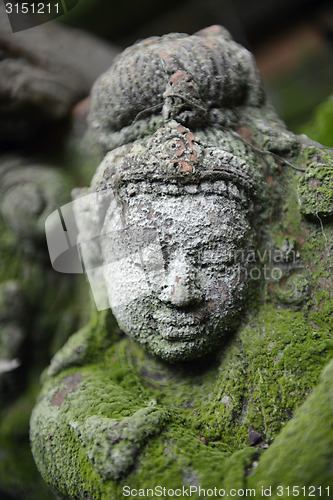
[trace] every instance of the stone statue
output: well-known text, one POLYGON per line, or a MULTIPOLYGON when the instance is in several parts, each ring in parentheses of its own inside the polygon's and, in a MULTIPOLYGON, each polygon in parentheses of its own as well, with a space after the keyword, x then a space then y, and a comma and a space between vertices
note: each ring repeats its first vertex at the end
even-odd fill
POLYGON ((319 377, 331 354, 332 303, 332 151, 286 130, 266 98, 252 55, 233 41, 223 28, 215 26, 191 35, 174 34, 144 40, 125 50, 97 81, 91 95, 90 125, 106 153, 88 189, 72 193, 78 201, 88 195, 112 195, 110 203, 89 207, 90 225, 78 220, 90 283, 99 275, 106 298, 119 327, 108 310, 96 313, 88 326, 76 333, 54 357, 44 377, 44 387, 31 419, 31 447, 38 467, 47 483, 65 498, 119 499, 159 485, 172 490, 191 488, 192 497, 210 496, 209 490, 253 488, 274 488, 271 498, 279 497, 278 485, 333 489, 330 471, 333 445, 330 373, 332 362, 319 377), (97 226, 99 237, 87 240, 85 233, 95 236, 97 226), (328 429, 319 428, 321 418, 328 429), (300 454, 298 450, 300 439, 304 445, 300 454))

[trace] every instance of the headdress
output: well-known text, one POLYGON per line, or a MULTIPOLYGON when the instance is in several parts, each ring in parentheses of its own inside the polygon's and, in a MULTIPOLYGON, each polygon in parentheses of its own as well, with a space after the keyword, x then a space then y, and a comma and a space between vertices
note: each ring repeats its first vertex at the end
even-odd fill
POLYGON ((153 37, 135 44, 120 54, 111 68, 98 79, 92 91, 90 122, 101 143, 109 150, 149 134, 168 120, 175 119, 180 123, 193 129, 222 122, 231 114, 233 108, 241 106, 261 106, 264 101, 264 93, 262 89, 261 80, 252 56, 247 50, 232 40, 228 32, 220 26, 212 26, 191 36, 175 33, 159 37, 153 37))

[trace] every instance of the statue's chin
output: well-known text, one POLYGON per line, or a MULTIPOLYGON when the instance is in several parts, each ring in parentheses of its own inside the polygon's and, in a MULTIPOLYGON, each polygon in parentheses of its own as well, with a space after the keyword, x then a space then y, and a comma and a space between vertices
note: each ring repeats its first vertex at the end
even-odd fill
POLYGON ((164 360, 171 362, 187 361, 202 357, 219 348, 226 338, 237 328, 239 321, 229 310, 221 308, 219 310, 211 311, 209 316, 205 310, 196 309, 196 314, 190 311, 170 310, 166 306, 162 309, 155 307, 150 312, 150 305, 155 306, 153 302, 149 303, 145 301, 128 304, 122 307, 114 308, 113 312, 118 322, 119 326, 125 334, 143 346, 146 351, 164 360))
POLYGON ((171 363, 193 360, 202 357, 206 355, 218 347, 221 343, 223 337, 220 333, 219 338, 213 338, 204 334, 199 327, 193 328, 188 327, 175 327, 171 330, 165 330, 160 332, 154 331, 147 337, 128 335, 138 342, 151 354, 171 363))
POLYGON ((163 340, 155 343, 151 343, 147 346, 150 353, 168 362, 174 363, 193 360, 202 357, 212 351, 214 346, 196 341, 175 340, 171 341, 163 340))

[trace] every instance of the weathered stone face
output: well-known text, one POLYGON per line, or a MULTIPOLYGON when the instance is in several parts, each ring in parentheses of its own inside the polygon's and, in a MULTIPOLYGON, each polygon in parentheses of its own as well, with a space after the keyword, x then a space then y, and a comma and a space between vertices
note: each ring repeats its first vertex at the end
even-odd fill
MULTIPOLYGON (((131 258, 113 259, 110 253, 118 245, 113 241, 104 245, 105 259, 114 260, 114 264, 104 267, 110 305, 122 329, 131 337, 139 341, 155 354, 171 361, 176 361, 195 358, 205 353, 221 342, 222 337, 237 325, 246 294, 246 283, 243 276, 242 250, 246 248, 250 233, 250 227, 243 213, 238 210, 235 202, 221 195, 185 194, 180 197, 168 196, 157 199, 151 196, 139 195, 129 200, 124 217, 124 225, 128 231, 141 229, 156 234, 155 244, 143 248, 131 258), (155 272, 153 279, 146 269, 155 261, 155 272)), ((111 216, 106 221, 107 233, 121 236, 121 232, 115 232, 114 220, 111 216)))
POLYGON ((244 254, 252 248, 254 239, 252 202, 254 192, 261 187, 255 154, 231 129, 241 125, 240 116, 265 104, 260 78, 250 53, 231 40, 230 36, 222 27, 211 27, 192 36, 173 34, 140 42, 122 53, 110 70, 100 77, 92 90, 90 122, 98 140, 108 151, 92 182, 91 192, 113 190, 122 215, 117 217, 112 208, 106 215, 103 234, 110 235, 103 239, 102 247, 105 279, 109 304, 124 332, 147 347, 150 352, 170 361, 188 360, 203 355, 221 343, 225 334, 236 330, 239 324, 248 286, 244 254), (137 236, 141 242, 132 256, 124 240, 133 242, 137 236))
POLYGON ((252 249, 255 236, 254 198, 262 188, 259 155, 234 131, 249 123, 249 117, 266 104, 261 82, 251 54, 233 41, 222 27, 211 27, 192 36, 174 34, 141 42, 123 52, 110 70, 100 77, 92 90, 90 122, 98 140, 108 151, 93 180, 90 192, 112 190, 121 213, 116 214, 113 207, 107 211, 102 237, 103 270, 110 307, 124 332, 147 347, 150 352, 170 361, 188 360, 205 354, 221 343, 224 336, 236 330, 239 324, 248 290, 246 252, 252 249))
POLYGON ((253 247, 254 232, 250 220, 251 189, 256 177, 253 167, 237 156, 202 142, 186 128, 175 121, 171 121, 148 138, 108 153, 97 171, 91 188, 95 191, 112 189, 118 206, 116 210, 114 203, 106 212, 101 241, 103 268, 109 304, 120 326, 126 334, 140 342, 151 352, 171 362, 192 359, 207 353, 222 342, 224 336, 237 329, 247 294, 246 252, 253 247))

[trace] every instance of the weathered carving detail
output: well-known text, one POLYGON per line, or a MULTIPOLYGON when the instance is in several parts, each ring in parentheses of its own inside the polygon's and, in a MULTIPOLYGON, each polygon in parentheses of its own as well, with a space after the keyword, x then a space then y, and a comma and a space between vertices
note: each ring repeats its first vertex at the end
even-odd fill
POLYGON ((176 361, 194 358, 211 350, 221 342, 223 335, 237 327, 247 294, 248 282, 245 278, 247 264, 245 255, 254 245, 253 219, 255 215, 253 199, 260 186, 260 177, 255 168, 253 154, 245 158, 206 143, 195 136, 189 129, 173 120, 155 132, 151 137, 142 139, 131 145, 109 152, 100 166, 92 184, 92 190, 112 189, 122 210, 121 218, 113 209, 106 211, 103 232, 111 236, 101 245, 105 264, 104 273, 110 305, 122 329, 129 335, 148 347, 150 351, 166 359, 176 361), (142 235, 154 232, 164 258, 164 271, 149 294, 142 289, 145 269, 156 257, 157 248, 143 245, 143 266, 137 257, 129 264, 126 250, 119 254, 120 242, 125 233, 132 232, 133 238, 138 238, 138 230, 142 235), (118 255, 112 256, 116 246, 118 255))
MULTIPOLYGON (((110 151, 98 169, 90 188, 91 192, 112 189, 122 212, 121 223, 112 209, 105 214, 103 233, 121 238, 121 231, 155 231, 164 257, 164 272, 149 294, 143 290, 144 266, 138 261, 127 266, 105 265, 104 272, 110 306, 124 331, 147 347, 151 352, 171 361, 190 359, 206 353, 218 345, 225 334, 238 328, 249 286, 247 252, 253 249, 258 225, 256 210, 263 188, 260 159, 262 155, 233 130, 240 126, 249 109, 259 109, 266 105, 260 79, 250 53, 233 41, 223 28, 214 26, 191 36, 175 34, 152 38, 138 43, 123 52, 109 71, 99 78, 92 91, 91 124, 100 142, 110 151)), ((105 264, 115 260, 112 256, 113 242, 102 247, 105 264)), ((145 262, 155 257, 146 255, 145 262)))
POLYGON ((206 127, 210 125, 228 125, 233 122, 237 122, 237 108, 244 106, 260 106, 264 104, 265 98, 260 78, 252 56, 248 51, 233 41, 227 31, 220 27, 214 26, 190 36, 178 34, 173 34, 147 39, 128 48, 118 57, 114 65, 96 81, 92 97, 91 124, 102 143, 109 149, 151 133, 156 127, 174 118, 180 123, 191 128, 206 127))

